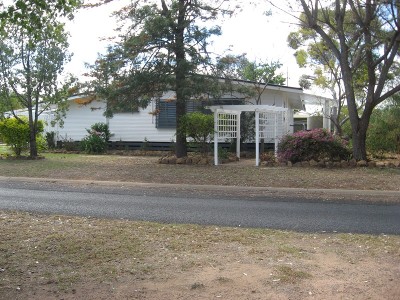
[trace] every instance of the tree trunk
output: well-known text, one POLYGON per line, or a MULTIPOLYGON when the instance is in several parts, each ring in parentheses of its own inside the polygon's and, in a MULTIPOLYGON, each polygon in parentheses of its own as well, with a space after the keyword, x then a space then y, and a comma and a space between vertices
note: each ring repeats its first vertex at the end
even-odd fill
POLYGON ((182 130, 180 125, 181 119, 186 113, 186 103, 185 86, 186 64, 185 59, 184 36, 185 24, 184 26, 185 18, 185 0, 179 0, 179 10, 178 21, 175 32, 175 44, 176 66, 176 75, 175 79, 176 87, 176 151, 176 158, 187 156, 187 152, 186 135, 182 130))
POLYGON ((36 139, 36 135, 34 130, 30 130, 30 156, 31 158, 35 158, 39 155, 38 154, 36 139))
MULTIPOLYGON (((31 96, 29 96, 28 115, 28 119, 30 132, 29 141, 30 157, 35 159, 38 155, 36 139, 37 127, 37 115, 38 105, 36 105, 36 109, 34 114, 33 109, 33 108, 31 96)), ((29 95, 31 95, 31 90, 29 87, 28 90, 29 95)))
POLYGON ((32 158, 36 158, 38 155, 37 145, 36 141, 37 129, 37 117, 34 119, 36 119, 36 123, 33 119, 33 115, 32 108, 30 108, 29 111, 29 120, 30 136, 29 143, 30 153, 30 157, 32 158))
POLYGON ((353 130, 353 135, 352 139, 353 145, 353 157, 358 161, 363 160, 367 160, 366 143, 366 138, 367 128, 363 128, 360 126, 359 130, 353 130))
POLYGON ((353 157, 357 160, 367 160, 366 141, 367 135, 367 131, 369 126, 370 118, 372 114, 373 108, 374 106, 367 102, 364 109, 363 115, 357 119, 357 122, 352 123, 352 130, 353 138, 352 136, 353 146, 353 157))
POLYGON ((178 90, 177 89, 177 93, 176 114, 176 157, 178 158, 187 156, 187 147, 185 131, 184 133, 180 128, 180 121, 185 114, 186 112, 186 104, 184 99, 179 94, 178 90))

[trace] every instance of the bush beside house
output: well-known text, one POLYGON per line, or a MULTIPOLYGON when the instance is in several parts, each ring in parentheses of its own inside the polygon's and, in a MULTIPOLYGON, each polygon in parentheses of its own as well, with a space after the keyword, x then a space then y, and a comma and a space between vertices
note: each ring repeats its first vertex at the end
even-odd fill
POLYGON ((110 133, 108 125, 104 123, 95 123, 87 131, 89 135, 84 138, 80 143, 81 149, 84 152, 88 154, 102 154, 106 152, 108 147, 107 143, 110 137, 111 133, 110 133))
POLYGON ((295 133, 284 136, 281 140, 278 147, 277 157, 280 162, 289 162, 294 163, 313 160, 318 161, 326 160, 335 161, 348 160, 350 156, 350 152, 347 146, 347 142, 336 136, 324 129, 314 129, 309 131, 299 131, 295 133))
MULTIPOLYGON (((29 150, 30 130, 27 117, 20 117, 18 118, 7 118, 0 120, 0 140, 9 146, 17 157, 20 157, 23 151, 29 150)), ((45 150, 45 141, 41 134, 44 130, 44 126, 43 122, 39 120, 37 124, 37 128, 36 135, 38 150, 45 150)))
POLYGON ((211 141, 214 131, 214 115, 205 114, 200 112, 195 112, 193 113, 189 113, 182 117, 180 126, 183 132, 185 132, 186 136, 192 139, 193 143, 203 156, 207 156, 209 149, 209 142, 211 141))

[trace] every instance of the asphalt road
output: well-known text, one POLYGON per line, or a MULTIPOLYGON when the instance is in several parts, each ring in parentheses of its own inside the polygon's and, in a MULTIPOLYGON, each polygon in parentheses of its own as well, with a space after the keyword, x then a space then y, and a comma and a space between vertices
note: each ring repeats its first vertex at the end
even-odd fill
POLYGON ((54 214, 58 214, 151 221, 170 223, 184 223, 225 226, 269 228, 310 232, 342 232, 383 234, 400 234, 400 204, 386 204, 354 202, 326 202, 287 196, 279 197, 272 195, 264 195, 252 196, 250 192, 238 193, 234 196, 218 193, 208 190, 195 190, 174 188, 140 187, 126 187, 121 184, 114 186, 84 185, 76 185, 53 183, 29 183, 8 181, 0 183, 0 210, 14 210, 54 214))

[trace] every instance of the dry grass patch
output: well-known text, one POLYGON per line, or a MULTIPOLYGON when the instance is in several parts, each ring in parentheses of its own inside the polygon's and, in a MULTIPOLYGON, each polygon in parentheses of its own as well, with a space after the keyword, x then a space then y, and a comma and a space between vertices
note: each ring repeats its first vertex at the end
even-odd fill
POLYGON ((397 299, 400 293, 396 286, 400 278, 400 237, 383 235, 376 236, 345 234, 310 234, 261 229, 223 228, 210 226, 157 224, 153 223, 60 216, 52 216, 2 211, 0 215, 0 295, 6 299, 52 299, 56 298, 71 299, 175 299, 181 297, 196 299, 208 299, 218 297, 228 299, 264 299, 266 295, 274 295, 278 299, 299 299, 312 294, 318 298, 333 299, 348 297, 354 299, 379 299, 384 295, 388 299, 397 299))
POLYGON ((214 185, 276 187, 321 188, 350 189, 400 190, 400 169, 359 168, 349 169, 326 169, 304 168, 270 167, 263 167, 257 168, 252 164, 230 164, 217 166, 165 165, 157 163, 158 157, 124 156, 107 155, 97 156, 70 154, 46 154, 46 159, 29 161, 0 160, 0 167, 2 171, 2 176, 31 177, 36 177, 60 179, 79 179, 129 182, 162 183, 214 185))
POLYGON ((273 276, 278 279, 273 280, 274 282, 279 281, 281 281, 285 283, 289 283, 293 284, 298 282, 303 279, 307 279, 312 277, 312 275, 306 272, 302 271, 296 270, 290 266, 289 266, 283 265, 285 266, 278 266, 276 269, 276 275, 273 276))

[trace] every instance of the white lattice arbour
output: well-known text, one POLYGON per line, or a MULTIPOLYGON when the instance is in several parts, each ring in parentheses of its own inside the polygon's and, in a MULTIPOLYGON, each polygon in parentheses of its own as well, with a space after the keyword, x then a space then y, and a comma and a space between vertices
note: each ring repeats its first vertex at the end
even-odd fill
POLYGON ((236 110, 230 110, 218 108, 210 107, 211 110, 214 111, 214 164, 218 166, 218 141, 225 141, 226 139, 235 138, 237 139, 236 149, 236 153, 237 157, 240 157, 240 115, 241 111, 236 110))
POLYGON ((237 133, 237 124, 238 120, 240 117, 240 112, 239 114, 235 113, 226 113, 222 112, 222 113, 218 112, 216 127, 217 128, 216 132, 218 132, 218 139, 236 138, 238 134, 237 133))
POLYGON ((218 166, 218 142, 221 141, 232 138, 236 138, 236 153, 238 158, 240 158, 240 113, 246 111, 255 111, 255 138, 254 138, 256 145, 256 166, 259 166, 259 145, 260 139, 264 139, 267 142, 273 142, 275 145, 275 151, 277 150, 278 142, 281 137, 288 132, 287 112, 287 108, 264 105, 231 105, 227 106, 210 106, 209 109, 214 112, 214 164, 218 166))

